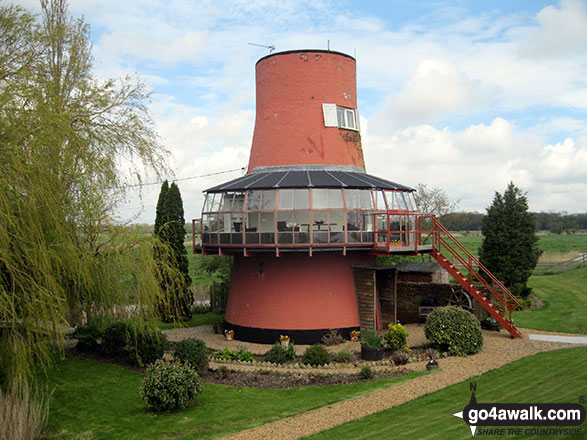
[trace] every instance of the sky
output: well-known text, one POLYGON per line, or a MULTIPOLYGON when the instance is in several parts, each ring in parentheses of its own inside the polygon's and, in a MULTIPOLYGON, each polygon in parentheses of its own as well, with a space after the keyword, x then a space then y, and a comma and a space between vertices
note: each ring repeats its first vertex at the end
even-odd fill
MULTIPOLYGON (((496 191, 503 192, 510 180, 527 192, 530 211, 587 212, 587 0, 533 1, 353 1, 137 0, 70 0, 70 12, 90 24, 97 79, 136 75, 150 86, 152 97, 149 108, 163 143, 172 155, 170 180, 176 179, 183 197, 186 220, 200 218, 203 190, 240 176, 248 163, 255 118, 255 91, 254 68, 257 60, 269 53, 268 49, 247 44, 275 45, 276 51, 327 48, 356 56, 358 108, 361 116, 361 134, 367 172, 412 187, 420 183, 444 189, 449 198, 459 201, 460 210, 485 212, 496 191)), ((153 224, 160 185, 147 185, 130 191, 127 201, 116 210, 119 220, 153 224)), ((17 4, 39 11, 36 0, 16 0, 17 4)), ((142 182, 156 182, 155 176, 145 175, 142 182)))

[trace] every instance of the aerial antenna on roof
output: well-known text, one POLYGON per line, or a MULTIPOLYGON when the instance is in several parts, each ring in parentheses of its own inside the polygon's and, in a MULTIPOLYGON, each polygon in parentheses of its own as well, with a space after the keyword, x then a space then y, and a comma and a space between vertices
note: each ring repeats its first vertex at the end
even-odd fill
POLYGON ((275 49, 275 45, 265 45, 253 43, 248 43, 248 44, 253 46, 264 47, 268 49, 269 49, 269 53, 272 53, 275 49))

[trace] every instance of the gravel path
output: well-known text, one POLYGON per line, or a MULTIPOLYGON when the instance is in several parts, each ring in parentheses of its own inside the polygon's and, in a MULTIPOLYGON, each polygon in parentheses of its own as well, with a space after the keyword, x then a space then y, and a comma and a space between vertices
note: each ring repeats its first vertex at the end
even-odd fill
MULTIPOLYGON (((507 332, 484 331, 484 347, 480 353, 465 358, 457 357, 439 359, 440 368, 437 372, 380 390, 247 430, 233 435, 227 438, 248 440, 261 439, 295 439, 328 429, 346 422, 396 406, 423 395, 428 394, 522 358, 539 352, 578 346, 573 344, 533 340, 528 339, 529 333, 546 335, 577 336, 571 334, 555 333, 521 328, 523 339, 512 339, 507 332)), ((176 329, 165 331, 170 341, 177 341, 189 337, 197 337, 205 341, 208 346, 217 350, 227 347, 233 349, 243 346, 255 354, 263 354, 269 349, 268 345, 236 341, 226 341, 223 335, 214 334, 211 326, 201 326, 196 328, 176 329)), ((428 342, 424 335, 423 327, 416 324, 405 325, 409 333, 408 343, 410 347, 420 346, 428 342)), ((331 352, 344 348, 358 352, 360 348, 360 343, 348 341, 337 346, 327 347, 331 352)), ((425 370, 425 362, 407 364, 410 370, 425 370)), ((300 356, 308 345, 296 345, 296 351, 300 356)))

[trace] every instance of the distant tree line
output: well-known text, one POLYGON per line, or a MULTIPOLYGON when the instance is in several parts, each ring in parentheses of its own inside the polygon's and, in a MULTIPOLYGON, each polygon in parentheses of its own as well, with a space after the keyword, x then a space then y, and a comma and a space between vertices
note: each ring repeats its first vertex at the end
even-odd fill
MULTIPOLYGON (((569 214, 565 212, 560 213, 546 212, 532 213, 536 222, 536 230, 549 231, 553 233, 573 233, 582 230, 587 230, 587 213, 573 214, 569 214)), ((447 229, 455 231, 480 231, 482 228, 482 220, 485 214, 474 212, 452 212, 439 217, 439 220, 447 229)))

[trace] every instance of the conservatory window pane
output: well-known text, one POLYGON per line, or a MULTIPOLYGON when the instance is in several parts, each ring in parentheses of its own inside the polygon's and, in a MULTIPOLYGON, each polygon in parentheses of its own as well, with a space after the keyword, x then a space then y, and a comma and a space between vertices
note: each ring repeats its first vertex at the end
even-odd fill
POLYGON ((275 210, 275 190, 264 190, 263 193, 262 205, 261 209, 264 210, 275 210))
POLYGON ((273 211, 268 213, 261 213, 260 222, 261 220, 260 227, 260 231, 263 233, 273 233, 274 231, 274 215, 273 211))
POLYGON ((342 191, 339 189, 328 189, 328 208, 331 209, 341 209, 345 206, 344 205, 342 197, 342 191))
POLYGON ((373 209, 373 201, 371 193, 371 191, 367 190, 359 190, 359 196, 361 200, 360 204, 362 209, 373 209))
POLYGON ((381 210, 387 210, 383 194, 383 191, 378 190, 373 193, 375 193, 376 201, 376 209, 381 210))
POLYGON ((303 209, 304 210, 309 210, 309 190, 305 189, 301 189, 299 190, 294 190, 294 209, 299 210, 303 209))
POLYGON ((312 209, 326 209, 328 206, 328 197, 326 189, 312 189, 312 209))
POLYGON ((345 192, 347 209, 359 209, 361 208, 359 195, 359 190, 353 189, 352 189, 345 190, 345 192))
POLYGON ((279 190, 278 201, 278 210, 289 210, 293 209, 294 190, 288 189, 279 190))
POLYGON ((236 195, 235 196, 233 204, 232 211, 242 211, 244 207, 245 192, 239 192, 234 194, 236 195))
POLYGON ((215 194, 210 208, 212 212, 217 212, 219 209, 219 207, 222 195, 221 193, 217 193, 215 194))
POLYGON ((309 223, 310 219, 310 215, 309 211, 300 211, 295 213, 294 220, 294 237, 295 243, 309 243, 310 239, 310 225, 309 223))
POLYGON ((261 195, 261 191, 249 191, 248 193, 247 204, 247 210, 256 211, 260 210, 261 195))
POLYGON ((221 211, 230 211, 232 207, 232 203, 234 195, 234 193, 225 193, 222 202, 221 211))

